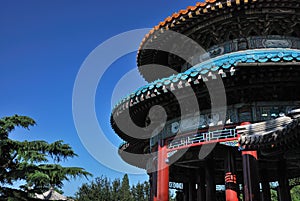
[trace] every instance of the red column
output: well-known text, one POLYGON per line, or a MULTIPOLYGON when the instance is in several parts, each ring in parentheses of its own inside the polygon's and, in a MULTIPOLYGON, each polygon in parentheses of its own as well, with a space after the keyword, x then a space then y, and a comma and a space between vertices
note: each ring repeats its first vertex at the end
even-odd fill
POLYGON ((260 201, 260 191, 257 164, 257 159, 258 159, 257 155, 257 151, 242 151, 243 169, 244 189, 244 193, 245 201, 260 201))
POLYGON ((169 199, 169 167, 167 163, 166 164, 167 156, 167 146, 165 145, 163 140, 159 140, 158 149, 158 160, 157 185, 157 201, 168 201, 169 199))
MULTIPOLYGON (((244 187, 243 185, 244 193, 244 197, 245 201, 260 201, 260 192, 258 168, 258 161, 257 151, 242 151, 243 172, 243 177, 244 187)), ((249 122, 244 122, 240 125, 247 125, 252 124, 249 122)))
POLYGON ((228 149, 227 152, 227 156, 225 162, 225 186, 226 190, 225 191, 226 197, 226 201, 238 201, 238 195, 237 191, 238 189, 236 177, 235 158, 233 153, 232 150, 228 149))

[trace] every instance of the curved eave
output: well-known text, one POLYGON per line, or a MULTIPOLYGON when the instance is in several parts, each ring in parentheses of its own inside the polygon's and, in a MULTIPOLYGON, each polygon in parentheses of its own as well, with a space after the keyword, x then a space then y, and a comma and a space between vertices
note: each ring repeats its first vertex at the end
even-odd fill
MULTIPOLYGON (((163 21, 153 28, 143 39, 137 52, 137 58, 136 58, 139 69, 141 75, 145 80, 150 81, 154 79, 150 78, 141 71, 140 67, 144 65, 142 61, 145 58, 141 56, 143 51, 147 49, 146 45, 149 41, 151 42, 157 40, 160 34, 162 34, 166 31, 170 30, 175 32, 182 33, 181 28, 185 26, 189 21, 193 21, 201 17, 205 16, 209 16, 209 14, 213 13, 230 8, 243 4, 243 5, 256 2, 257 0, 207 0, 204 2, 199 2, 194 6, 189 6, 185 9, 179 11, 179 12, 175 13, 168 17, 163 21)), ((146 57, 153 57, 153 55, 148 55, 147 53, 146 57)), ((178 69, 173 69, 176 71, 178 69)))
POLYGON ((161 22, 150 31, 144 38, 141 43, 139 50, 141 50, 146 41, 152 36, 154 32, 159 30, 163 28, 163 29, 168 30, 173 28, 184 22, 187 19, 192 18, 199 15, 203 15, 207 14, 212 11, 216 11, 217 9, 221 9, 229 7, 233 7, 235 5, 245 4, 252 3, 256 2, 258 0, 229 0, 227 1, 207 0, 204 2, 199 2, 194 6, 189 6, 185 9, 179 11, 166 18, 165 20, 161 22))
POLYGON ((171 92, 175 90, 180 90, 184 93, 185 87, 204 87, 206 81, 209 80, 215 79, 216 75, 223 76, 230 80, 230 76, 234 75, 236 68, 243 72, 244 67, 240 67, 243 63, 251 69, 251 64, 265 68, 258 64, 267 64, 264 66, 280 65, 285 63, 290 66, 290 65, 295 64, 299 66, 300 56, 300 50, 290 49, 266 49, 264 50, 255 50, 257 51, 250 50, 233 53, 217 57, 212 60, 199 64, 183 73, 150 83, 132 93, 131 95, 126 97, 115 106, 112 112, 111 119, 111 126, 120 137, 127 142, 135 139, 127 135, 118 127, 116 120, 124 119, 125 124, 128 119, 134 117, 131 115, 137 115, 139 114, 129 113, 133 111, 146 115, 146 114, 153 104, 163 104, 163 100, 170 104, 170 100, 171 92))
POLYGON ((129 164, 142 169, 147 169, 147 163, 150 158, 150 156, 145 154, 150 152, 145 150, 146 149, 149 147, 149 141, 140 141, 136 140, 136 141, 130 143, 126 143, 121 146, 120 147, 118 151, 119 154, 122 159, 129 164), (144 156, 138 160, 137 159, 134 155, 135 154, 139 154, 139 156, 144 156))
POLYGON ((113 109, 111 117, 111 123, 112 127, 119 136, 126 141, 135 140, 121 131, 116 122, 116 118, 122 119, 126 124, 127 118, 131 118, 130 110, 133 108, 140 108, 141 111, 146 111, 149 104, 155 100, 158 104, 161 103, 160 99, 161 97, 170 96, 171 91, 184 89, 185 87, 205 85, 205 82, 209 80, 215 79, 216 76, 226 77, 234 75, 236 68, 242 64, 269 64, 296 63, 300 61, 300 50, 292 49, 284 49, 279 48, 275 49, 269 49, 249 50, 227 54, 215 58, 199 64, 188 70, 186 72, 171 76, 170 77, 155 81, 142 87, 120 101, 113 109))
MULTIPOLYGON (((191 6, 186 9, 172 15, 156 26, 146 35, 140 45, 137 55, 137 62, 141 75, 148 81, 154 81, 152 73, 145 73, 144 65, 158 64, 170 67, 177 72, 181 72, 178 66, 170 66, 166 59, 170 53, 159 50, 171 36, 170 32, 164 33, 169 30, 188 36, 206 50, 207 50, 215 45, 235 39, 243 39, 253 35, 251 30, 254 30, 256 36, 274 35, 271 30, 278 30, 277 24, 280 22, 273 23, 269 20, 270 27, 266 27, 263 29, 258 29, 258 27, 265 26, 258 21, 266 11, 261 10, 270 10, 270 15, 275 13, 278 15, 277 9, 285 10, 286 9, 293 10, 292 13, 280 12, 282 16, 281 24, 286 24, 286 19, 297 19, 294 21, 292 20, 294 25, 289 24, 279 33, 274 34, 276 35, 287 36, 293 36, 292 32, 293 28, 297 32, 296 37, 299 37, 299 31, 297 28, 297 23, 299 23, 299 19, 295 13, 299 12, 299 2, 295 0, 271 1, 263 0, 259 1, 255 0, 235 0, 219 1, 214 0, 203 3, 199 3, 195 6, 191 6), (224 32, 228 33, 235 32, 232 39, 228 39, 224 36, 224 32), (205 34, 198 30, 206 30, 205 34), (213 41, 214 45, 210 45, 209 41, 213 41), (286 15, 293 13, 293 17, 286 15), (243 16, 237 17, 238 14, 243 16), (217 31, 218 30, 223 30, 223 32, 217 31), (244 20, 243 17, 248 16, 244 20), (232 28, 230 24, 234 24, 232 28)), ((174 60, 182 64, 181 58, 178 54, 174 56, 181 61, 174 60)), ((157 74, 155 78, 156 79, 161 77, 157 74)), ((269 19, 273 19, 271 15, 269 19)), ((265 15, 269 16, 269 13, 265 15)), ((279 27, 284 27, 283 25, 279 27)))
POLYGON ((298 135, 300 128, 300 113, 299 109, 289 114, 290 117, 280 117, 276 119, 247 125, 236 127, 237 131, 240 136, 239 140, 239 144, 246 149, 253 149, 258 150, 256 149, 264 150, 265 153, 270 152, 270 153, 275 152, 278 150, 289 149, 294 149, 299 147, 300 143, 300 136, 298 135))
POLYGON ((295 49, 270 48, 272 49, 266 49, 248 50, 226 54, 201 63, 193 67, 182 73, 165 78, 157 80, 142 87, 138 89, 126 97, 116 104, 113 110, 113 114, 121 110, 127 109, 130 107, 150 98, 161 94, 157 91, 162 89, 162 92, 165 92, 164 87, 168 86, 173 87, 170 85, 178 84, 184 82, 191 82, 197 80, 202 80, 207 78, 205 77, 211 77, 215 74, 223 75, 226 71, 233 72, 235 67, 239 64, 244 63, 264 63, 271 62, 269 63, 288 62, 300 62, 300 50, 295 49))

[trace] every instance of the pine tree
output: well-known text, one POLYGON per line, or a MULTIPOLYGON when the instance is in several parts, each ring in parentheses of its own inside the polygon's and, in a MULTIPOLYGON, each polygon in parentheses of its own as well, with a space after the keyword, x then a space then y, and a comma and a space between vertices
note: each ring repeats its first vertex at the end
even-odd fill
POLYGON ((144 185, 140 183, 139 182, 136 186, 136 191, 137 199, 135 200, 140 201, 144 201, 145 199, 144 185))
MULTIPOLYGON (((143 183, 138 182, 138 183, 130 188, 128 176, 126 173, 121 181, 118 179, 116 179, 112 182, 108 182, 111 188, 106 188, 111 190, 110 195, 108 196, 104 196, 106 191, 104 187, 106 182, 104 181, 109 181, 107 177, 103 177, 97 178, 89 184, 84 184, 80 187, 76 193, 76 200, 79 201, 108 201, 106 200, 113 201, 149 201, 150 195, 150 184, 146 181, 143 183)), ((171 201, 176 200, 170 198, 171 201)))
POLYGON ((119 193, 121 188, 121 184, 119 179, 115 179, 112 183, 112 201, 117 201, 121 200, 120 193, 119 193))
POLYGON ((77 156, 69 145, 62 142, 64 141, 58 141, 50 144, 44 141, 24 141, 22 142, 10 139, 9 134, 17 127, 28 129, 36 124, 34 120, 28 117, 15 115, 11 117, 5 117, 0 120, 0 183, 2 184, 0 187, 0 198, 8 200, 32 200, 32 195, 35 193, 40 193, 50 189, 50 187, 57 188, 61 188, 64 180, 68 180, 80 176, 87 176, 92 175, 83 169, 78 167, 64 167, 58 164, 57 163, 63 160, 77 156), (13 185, 17 181, 25 181, 25 185, 20 186, 21 190, 7 187, 8 184, 13 185), (49 158, 52 158, 53 164, 49 163, 49 158))
POLYGON ((145 181, 144 184, 144 189, 145 197, 145 201, 148 201, 150 198, 150 186, 149 182, 145 181))
POLYGON ((134 184, 131 188, 131 193, 133 200, 138 200, 137 190, 134 184))
POLYGON ((131 201, 133 200, 131 194, 130 190, 129 179, 127 174, 125 174, 122 180, 121 189, 122 201, 131 201))

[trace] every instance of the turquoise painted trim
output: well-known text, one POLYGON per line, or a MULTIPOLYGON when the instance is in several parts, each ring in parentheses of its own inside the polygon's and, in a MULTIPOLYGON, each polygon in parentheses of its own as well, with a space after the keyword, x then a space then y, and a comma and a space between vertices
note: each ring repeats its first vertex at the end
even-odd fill
POLYGON ((278 62, 282 61, 287 62, 296 61, 300 61, 300 50, 298 49, 271 48, 269 49, 260 49, 248 50, 230 53, 216 57, 198 64, 184 72, 179 74, 157 80, 142 87, 132 93, 120 101, 114 106, 113 110, 120 105, 143 94, 147 95, 146 94, 148 91, 158 89, 164 86, 179 82, 182 80, 188 80, 189 78, 193 78, 200 75, 205 75, 210 72, 215 72, 222 69, 229 69, 233 67, 237 66, 238 63, 252 63, 257 62, 261 63, 272 62, 278 62))

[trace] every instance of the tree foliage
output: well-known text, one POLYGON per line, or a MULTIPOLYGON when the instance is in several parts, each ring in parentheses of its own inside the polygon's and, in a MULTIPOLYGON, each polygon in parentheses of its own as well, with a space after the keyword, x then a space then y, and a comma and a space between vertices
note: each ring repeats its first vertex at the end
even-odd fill
POLYGON ((130 187, 129 183, 129 179, 127 174, 125 174, 121 181, 118 179, 113 180, 112 182, 107 179, 108 178, 103 176, 97 178, 93 181, 88 184, 83 184, 78 190, 76 194, 76 200, 81 201, 126 201, 124 200, 131 201, 148 201, 150 194, 150 188, 148 182, 140 183, 139 181, 135 186, 130 187))
POLYGON ((121 192, 122 198, 124 201, 130 201, 132 200, 131 191, 130 193, 130 188, 129 179, 127 174, 125 174, 122 180, 121 188, 121 192))
MULTIPOLYGON (((292 201, 299 201, 300 199, 300 185, 292 187, 290 191, 291 195, 291 197, 292 201)), ((275 184, 271 184, 271 199, 272 201, 276 201, 280 200, 278 198, 278 192, 279 188, 278 184, 274 185, 275 184)))
POLYGON ((77 156, 69 145, 62 142, 64 141, 57 141, 53 143, 48 143, 45 141, 19 141, 10 139, 9 134, 17 127, 21 127, 25 129, 28 129, 36 124, 34 120, 25 116, 14 115, 10 117, 5 117, 0 120, 0 184, 1 182, 0 191, 0 199, 9 200, 31 200, 33 193, 40 193, 47 190, 51 187, 56 188, 61 188, 64 180, 68 180, 80 176, 88 177, 91 174, 79 167, 64 167, 58 164, 60 161, 77 156), (12 187, 7 187, 10 185, 15 186, 17 180, 26 183, 17 189, 12 187))
POLYGON ((300 186, 296 186, 291 189, 291 193, 292 201, 299 201, 300 199, 300 186))
MULTIPOLYGON (((126 200, 135 201, 149 201, 150 195, 150 187, 149 182, 140 183, 140 182, 133 186, 128 188, 129 182, 128 175, 124 175, 123 179, 120 182, 120 179, 116 179, 111 182, 107 177, 102 176, 95 179, 88 184, 83 184, 78 190, 75 195, 77 201, 122 201, 126 200), (125 196, 130 195, 127 197, 125 196)), ((291 193, 292 201, 300 201, 300 186, 296 186, 291 189, 291 193)), ((277 192, 276 190, 277 186, 272 185, 271 194, 271 201, 278 201, 277 192)), ((183 194, 176 192, 177 197, 179 195, 180 198, 175 198, 170 191, 170 195, 169 201, 182 200, 183 198, 183 194)), ((240 200, 244 200, 243 199, 241 194, 240 200)))
MULTIPOLYGON (((75 200, 80 201, 126 201, 124 200, 133 201, 150 201, 150 184, 146 181, 142 183, 140 182, 130 187, 129 183, 129 179, 127 174, 125 174, 122 179, 116 179, 111 182, 107 177, 102 176, 95 179, 89 183, 83 184, 78 190, 75 195, 75 200)), ((171 195, 169 201, 176 201, 171 195)))

